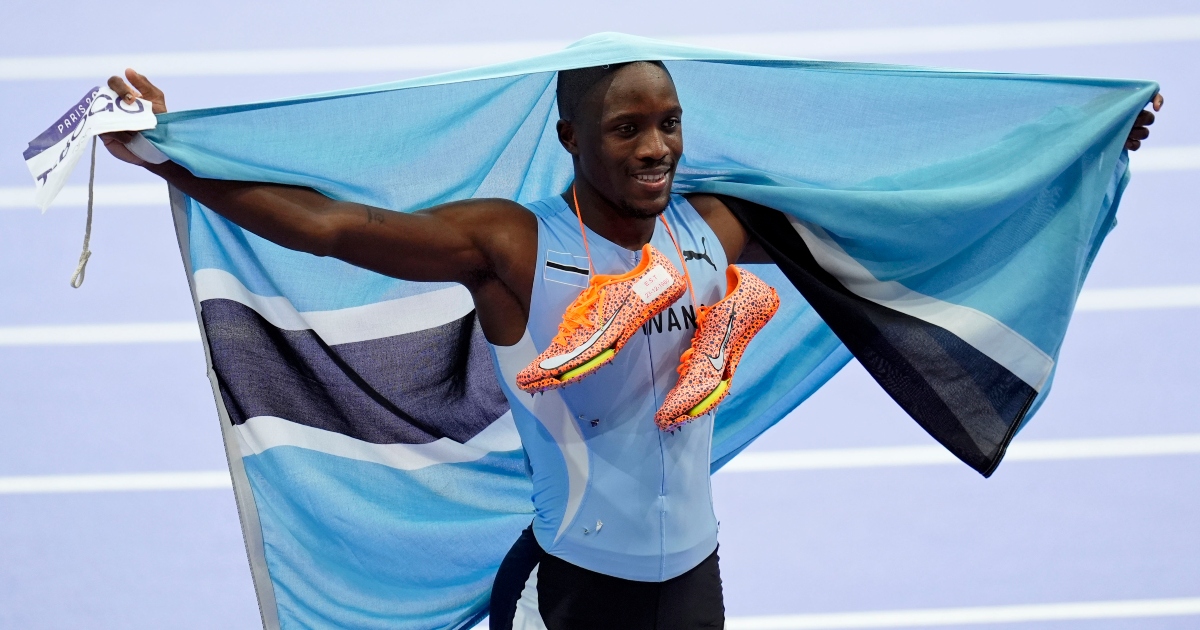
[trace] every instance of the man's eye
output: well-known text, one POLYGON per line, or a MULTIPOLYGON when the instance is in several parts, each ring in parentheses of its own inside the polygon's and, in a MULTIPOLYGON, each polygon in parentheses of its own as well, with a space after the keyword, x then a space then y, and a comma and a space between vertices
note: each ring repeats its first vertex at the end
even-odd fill
POLYGON ((630 134, 635 133, 636 129, 633 125, 629 124, 618 126, 617 130, 619 133, 626 134, 630 134))
POLYGON ((672 118, 664 122, 664 127, 667 129, 675 129, 680 123, 679 119, 672 118))

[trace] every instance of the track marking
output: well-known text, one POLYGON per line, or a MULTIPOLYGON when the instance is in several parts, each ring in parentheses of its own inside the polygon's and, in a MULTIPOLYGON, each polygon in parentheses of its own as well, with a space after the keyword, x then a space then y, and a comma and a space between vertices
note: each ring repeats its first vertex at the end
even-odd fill
MULTIPOLYGON (((159 206, 166 212, 169 208, 169 202, 167 188, 164 183, 147 183, 143 184, 120 184, 98 185, 94 187, 95 195, 94 206, 99 207, 124 206, 159 206)), ((35 188, 31 182, 28 186, 8 187, 0 187, 0 209, 37 211, 33 201, 35 188)), ((87 202, 87 187, 80 185, 68 185, 63 188, 52 204, 50 211, 62 207, 85 207, 87 202)))
MULTIPOLYGON (((722 472, 764 472, 948 464, 958 464, 957 460, 941 447, 936 445, 869 448, 762 452, 745 452, 723 467, 722 472)), ((201 471, 22 476, 0 477, 0 494, 30 494, 173 490, 218 489, 230 487, 229 473, 223 470, 201 471)), ((1016 442, 1010 449, 1005 461, 1040 461, 1200 454, 1200 434, 1173 435, 1016 442)))
POLYGON ((726 630, 834 630, 880 628, 902 628, 1082 620, 1122 619, 1200 615, 1200 597, 1190 598, 1126 600, 928 609, 741 617, 731 617, 726 622, 726 630))
POLYGON ((1143 149, 1130 153, 1130 168, 1135 173, 1167 171, 1183 171, 1200 169, 1200 145, 1170 146, 1165 147, 1149 146, 1143 149))
POLYGON ((211 489, 231 489, 230 474, 225 470, 203 471, 62 475, 16 476, 0 477, 0 494, 30 494, 75 493, 211 489))
MULTIPOLYGON (((185 76, 219 76, 452 70, 511 61, 562 50, 570 42, 555 40, 401 46, 139 53, 80 56, 16 57, 0 58, 0 81, 74 79, 95 80, 131 66, 154 78, 185 76)), ((1069 47, 1189 41, 1200 39, 1200 14, 1107 19, 946 25, 940 26, 711 35, 670 38, 680 43, 768 55, 818 59, 854 56, 1069 47)))
MULTIPOLYGON (((957 464, 961 463, 942 446, 934 445, 861 448, 742 452, 722 468, 720 472, 765 472, 920 466, 957 464)), ((1048 461, 1200 454, 1200 434, 1144 436, 1059 440, 1014 441, 1007 450, 1004 461, 1048 461)))
POLYGON ((86 345, 95 344, 169 343, 176 342, 200 342, 199 327, 194 320, 180 322, 68 325, 21 326, 0 327, 0 347, 5 346, 86 345))
POLYGON ((1145 287, 1102 289, 1091 289, 1082 291, 1076 305, 1076 311, 1087 312, 1181 308, 1200 307, 1200 285, 1183 285, 1181 286, 1145 287))

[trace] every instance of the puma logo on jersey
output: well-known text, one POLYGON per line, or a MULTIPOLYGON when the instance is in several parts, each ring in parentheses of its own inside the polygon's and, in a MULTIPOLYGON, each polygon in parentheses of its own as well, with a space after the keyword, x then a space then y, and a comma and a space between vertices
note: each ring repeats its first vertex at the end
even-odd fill
POLYGON ((702 241, 703 252, 701 253, 689 250, 682 250, 684 258, 684 262, 691 260, 702 260, 708 262, 715 272, 717 268, 709 255, 706 241, 706 237, 702 237, 701 241, 702 241))

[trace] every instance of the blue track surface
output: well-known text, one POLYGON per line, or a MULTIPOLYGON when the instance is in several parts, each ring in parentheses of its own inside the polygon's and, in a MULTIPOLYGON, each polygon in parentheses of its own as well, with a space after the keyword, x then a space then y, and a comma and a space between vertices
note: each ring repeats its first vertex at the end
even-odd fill
MULTIPOLYGON (((719 473, 714 479, 727 610, 730 617, 1200 597, 1200 455, 1007 462, 987 481, 961 465, 719 473)), ((190 5, 164 3, 127 19, 111 6, 77 1, 0 8, 0 57, 574 39, 602 29, 661 36, 1133 17, 1142 5, 1117 1, 971 3, 946 1, 748 2, 734 6, 703 1, 666 3, 515 4, 462 0, 407 7, 382 2, 308 3, 216 0, 190 5), (49 25, 86 27, 87 37, 68 38, 46 32, 49 25)), ((0 628, 254 628, 260 623, 231 491, 211 489, 138 492, 0 494, 0 628)), ((183 343, 0 346, 0 476, 218 470, 226 464, 200 344, 183 343)), ((77 292, 67 286, 82 235, 83 207, 0 209, 0 330, 13 326, 186 321, 195 319, 167 207, 98 207, 87 284, 77 292)), ((1018 441, 1199 433, 1200 311, 1196 307, 1079 313, 1066 339, 1052 397, 1018 441)), ((861 57, 876 61, 1025 72, 1143 78, 1161 82, 1167 102, 1147 147, 1200 146, 1200 40, 1172 42, 861 57)), ((1200 209, 1196 202, 1197 169, 1139 172, 1135 172, 1120 212, 1120 224, 1098 256, 1087 289, 1200 285, 1200 209)), ((854 363, 749 451, 924 445, 933 443, 854 363)), ((0 189, 33 185, 19 157, 26 143, 103 76, 93 80, 0 81, 0 93, 11 107, 0 130, 0 189)), ((393 72, 272 76, 171 77, 160 80, 173 110, 256 100, 409 77, 393 72)), ((1200 615, 1153 618, 1023 623, 994 628, 1200 628, 1200 615)), ((102 155, 96 172, 99 185, 150 182, 149 177, 102 155)), ((1200 14, 1195 1, 1156 2, 1152 15, 1200 14)), ((85 183, 83 166, 72 183, 85 183)))

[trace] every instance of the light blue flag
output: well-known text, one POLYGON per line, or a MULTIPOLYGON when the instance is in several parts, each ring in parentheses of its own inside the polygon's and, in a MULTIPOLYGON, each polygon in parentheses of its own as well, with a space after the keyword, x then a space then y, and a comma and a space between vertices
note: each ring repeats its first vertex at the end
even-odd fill
MULTIPOLYGON (((722 194, 778 262, 752 270, 780 290, 784 305, 744 355, 736 386, 718 415, 713 450, 714 471, 821 386, 854 355, 935 439, 986 476, 994 470, 1011 438, 1045 396, 1075 299, 1128 180, 1123 142, 1137 114, 1158 89, 1151 82, 1031 76, 781 59, 687 47, 608 33, 587 38, 559 53, 491 67, 276 102, 165 114, 146 138, 197 176, 306 185, 331 197, 407 212, 467 197, 504 197, 526 203, 559 194, 572 178, 571 161, 556 139, 555 71, 642 59, 663 59, 674 78, 684 110, 685 150, 675 182, 676 192, 722 194)), ((189 198, 173 192, 178 231, 200 319, 264 623, 267 628, 467 628, 482 618, 498 563, 532 516, 524 457, 465 289, 459 285, 405 282, 273 245, 229 223, 189 198)))

